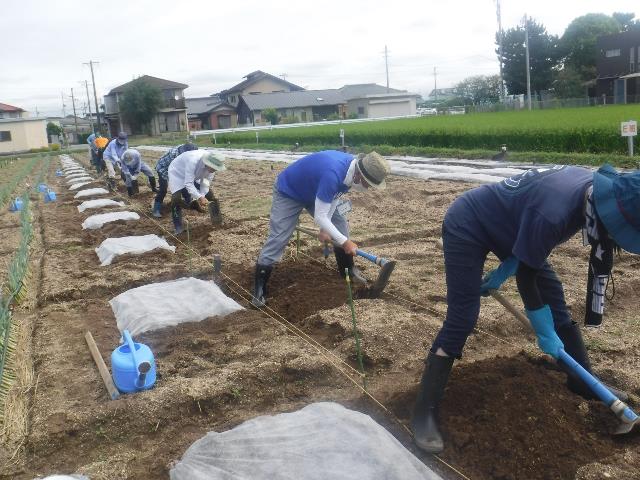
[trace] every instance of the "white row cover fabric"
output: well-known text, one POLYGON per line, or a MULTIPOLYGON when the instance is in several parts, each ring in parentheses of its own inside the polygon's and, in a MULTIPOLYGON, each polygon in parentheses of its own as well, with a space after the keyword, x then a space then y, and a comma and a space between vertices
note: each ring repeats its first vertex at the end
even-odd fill
POLYGON ((41 479, 39 477, 34 480, 89 480, 89 479, 90 478, 83 475, 72 474, 74 475, 53 475, 45 477, 41 479))
POLYGON ((71 185, 69 188, 70 191, 76 190, 86 185, 88 185, 94 182, 95 181, 84 181, 84 182, 71 185))
POLYGON ((107 190, 103 188, 90 188, 92 189, 87 189, 77 192, 74 196, 75 199, 101 195, 109 194, 108 190, 107 190))
POLYGON ((83 169, 79 170, 77 170, 64 176, 68 180, 70 180, 78 177, 87 176, 90 174, 83 169))
POLYGON ((80 213, 81 213, 88 209, 91 209, 107 207, 124 207, 125 203, 120 201, 116 201, 109 199, 94 199, 92 200, 83 201, 77 208, 80 213))
POLYGON ((81 177, 71 179, 67 181, 67 184, 70 185, 95 180, 91 177, 86 175, 81 177))
POLYGON ((92 230, 101 228, 104 224, 120 220, 126 221, 133 220, 139 220, 140 216, 136 212, 124 211, 119 212, 114 212, 99 214, 95 214, 88 217, 82 224, 82 228, 92 230))
POLYGON ((156 249, 163 249, 175 253, 176 246, 170 246, 165 239, 153 234, 139 236, 131 236, 105 239, 95 251, 100 261, 102 266, 110 265, 116 256, 126 254, 141 254, 152 251, 156 249))
POLYGON ((126 329, 134 336, 141 333, 187 322, 197 322, 213 316, 225 316, 230 313, 244 309, 237 302, 226 296, 214 282, 189 277, 170 281, 150 284, 129 290, 113 298, 109 302, 116 318, 118 328, 121 332, 126 329))
POLYGON ((188 448, 181 460, 170 471, 170 480, 328 480, 437 480, 442 478, 420 461, 388 432, 367 415, 347 409, 336 403, 322 402, 309 405, 296 412, 254 418, 224 433, 211 432, 188 448))

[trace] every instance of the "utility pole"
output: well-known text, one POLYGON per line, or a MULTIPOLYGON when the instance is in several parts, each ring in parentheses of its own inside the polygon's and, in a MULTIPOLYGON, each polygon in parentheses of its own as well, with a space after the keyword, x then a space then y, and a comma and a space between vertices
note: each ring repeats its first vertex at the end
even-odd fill
POLYGON ((63 119, 65 117, 66 117, 65 105, 64 100, 64 94, 65 93, 61 92, 62 106, 63 119))
POLYGON ((92 114, 90 102, 90 98, 88 88, 88 84, 87 80, 84 81, 87 98, 87 103, 89 111, 89 116, 91 121, 92 131, 95 135, 96 131, 94 124, 92 114))
POLYGON ((287 74, 285 73, 281 73, 280 75, 285 82, 286 80, 287 74))
POLYGON ((498 27, 499 56, 499 62, 500 84, 500 98, 501 102, 505 101, 506 94, 505 89, 503 74, 503 32, 501 22, 501 11, 500 0, 496 0, 496 8, 498 27))
POLYGON ((526 60, 526 69, 527 91, 527 96, 528 110, 532 110, 531 96, 530 73, 530 64, 529 47, 528 24, 527 13, 524 17, 525 29, 525 38, 526 60))
POLYGON ((76 141, 78 144, 79 136, 78 127, 76 110, 75 107, 75 101, 74 97, 73 88, 71 88, 71 94, 74 117, 74 120, 76 137, 76 141))
POLYGON ((437 67, 434 66, 433 72, 434 76, 434 101, 436 104, 438 99, 437 84, 437 67))
POLYGON ((85 65, 89 65, 90 67, 91 72, 93 89, 95 106, 96 110, 96 116, 98 125, 97 128, 99 133, 103 133, 101 129, 102 127, 100 119, 100 114, 97 99, 97 95, 96 91, 94 74, 93 65, 98 63, 100 62, 95 62, 90 60, 88 63, 84 63, 85 65))
POLYGON ((385 54, 385 60, 386 78, 386 82, 387 94, 389 91, 389 78, 388 59, 388 54, 387 45, 385 45, 384 56, 385 54))

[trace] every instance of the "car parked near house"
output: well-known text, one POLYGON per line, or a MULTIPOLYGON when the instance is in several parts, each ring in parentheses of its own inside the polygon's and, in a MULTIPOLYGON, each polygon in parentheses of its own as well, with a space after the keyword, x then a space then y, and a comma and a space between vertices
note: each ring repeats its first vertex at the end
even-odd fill
POLYGON ((437 113, 437 109, 433 108, 419 107, 421 108, 417 108, 416 113, 421 116, 436 115, 437 113))
POLYGON ((465 108, 464 106, 454 106, 449 108, 448 107, 447 114, 454 115, 466 114, 465 108))

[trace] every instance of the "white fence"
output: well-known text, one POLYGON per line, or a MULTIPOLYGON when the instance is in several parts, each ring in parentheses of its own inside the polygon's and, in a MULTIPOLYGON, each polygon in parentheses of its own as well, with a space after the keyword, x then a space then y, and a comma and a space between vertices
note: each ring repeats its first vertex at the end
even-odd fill
POLYGON ((420 116, 418 115, 408 115, 406 116, 383 117, 373 118, 351 119, 311 122, 276 125, 259 126, 239 127, 235 128, 210 130, 192 131, 188 133, 193 137, 196 137, 206 135, 211 135, 215 138, 215 134, 233 133, 237 132, 269 130, 288 128, 313 127, 323 125, 335 125, 357 123, 371 122, 405 118, 415 118, 420 116))

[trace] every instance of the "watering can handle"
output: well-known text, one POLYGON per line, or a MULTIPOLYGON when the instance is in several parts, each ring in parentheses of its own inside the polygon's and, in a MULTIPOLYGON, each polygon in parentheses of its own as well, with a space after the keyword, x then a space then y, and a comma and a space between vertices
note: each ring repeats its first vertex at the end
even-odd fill
POLYGON ((135 344, 128 330, 124 330, 123 332, 123 336, 124 342, 125 343, 129 346, 131 353, 135 369, 138 371, 138 363, 136 357, 135 348, 135 344))

